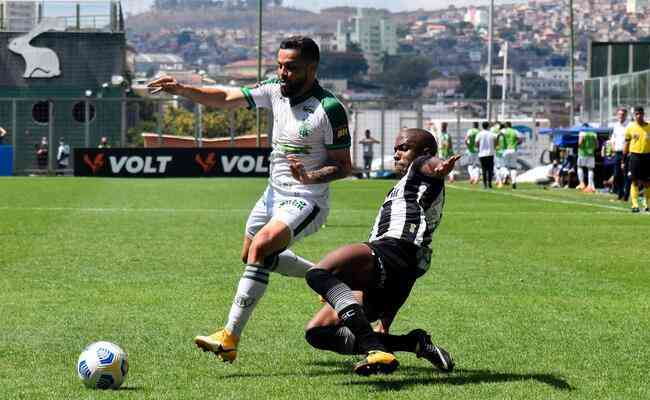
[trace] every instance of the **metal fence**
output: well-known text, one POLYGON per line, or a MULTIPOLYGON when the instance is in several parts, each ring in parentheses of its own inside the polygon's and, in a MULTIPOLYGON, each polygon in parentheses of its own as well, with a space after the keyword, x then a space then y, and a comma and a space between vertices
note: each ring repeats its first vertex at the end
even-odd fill
MULTIPOLYGON (((170 139, 185 136, 184 146, 213 146, 216 138, 221 147, 241 147, 245 135, 248 139, 243 146, 263 146, 270 142, 267 133, 272 132, 272 114, 262 109, 259 118, 259 137, 255 110, 209 110, 178 98, 124 98, 64 98, 48 99, 26 98, 0 98, 0 125, 8 131, 3 143, 13 145, 13 171, 15 175, 37 174, 72 173, 70 167, 58 168, 57 152, 61 138, 72 149, 82 147, 97 147, 104 136, 112 147, 139 147, 144 145, 143 133, 154 134, 157 140, 147 146, 175 146, 170 139), (43 148, 47 150, 45 160, 42 154, 43 148)), ((439 131, 442 122, 447 122, 456 154, 465 152, 464 136, 474 121, 483 122, 486 117, 486 101, 442 100, 432 102, 402 101, 390 99, 346 102, 349 115, 353 162, 357 168, 363 168, 363 153, 359 142, 367 129, 379 143, 374 146, 375 163, 372 168, 379 170, 392 168, 393 142, 402 127, 417 127, 439 131)), ((501 113, 493 112, 499 120, 510 121, 515 125, 528 127, 521 155, 530 165, 537 165, 541 152, 549 146, 549 139, 538 134, 538 128, 567 125, 569 112, 568 104, 562 101, 512 101, 508 102, 501 113)))

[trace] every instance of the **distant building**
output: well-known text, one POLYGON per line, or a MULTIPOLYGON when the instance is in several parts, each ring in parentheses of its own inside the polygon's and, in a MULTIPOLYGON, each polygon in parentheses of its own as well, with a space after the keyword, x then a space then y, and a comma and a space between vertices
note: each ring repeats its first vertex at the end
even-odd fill
MULTIPOLYGON (((224 76, 230 79, 241 80, 257 80, 258 68, 257 60, 243 60, 235 62, 223 66, 223 72, 224 76)), ((263 60, 262 65, 262 79, 265 79, 266 76, 274 74, 277 65, 275 61, 269 59, 267 60, 263 60)))
POLYGON ((472 24, 475 28, 484 27, 488 27, 488 12, 483 9, 478 9, 474 7, 468 7, 467 11, 464 17, 464 21, 472 24))
POLYGON ((357 14, 346 21, 339 20, 337 23, 337 29, 336 38, 338 51, 346 51, 351 43, 355 43, 359 45, 369 65, 369 74, 375 74, 383 72, 383 61, 384 55, 396 55, 398 46, 395 23, 388 19, 383 12, 372 9, 367 9, 357 8, 357 14))
POLYGON ((150 77, 155 75, 162 71, 182 71, 184 68, 184 60, 179 56, 173 54, 153 53, 140 53, 135 56, 135 68, 136 76, 141 77, 150 77))
POLYGON ((461 83, 459 77, 453 76, 455 77, 442 77, 435 79, 429 81, 426 88, 424 89, 422 93, 424 97, 450 97, 454 96, 457 92, 459 88, 461 83))
POLYGON ((627 13, 638 14, 644 12, 648 4, 648 0, 627 0, 627 13))
POLYGON ((40 7, 40 3, 33 1, 8 1, 0 0, 0 30, 16 32, 25 32, 29 31, 37 24, 40 7))

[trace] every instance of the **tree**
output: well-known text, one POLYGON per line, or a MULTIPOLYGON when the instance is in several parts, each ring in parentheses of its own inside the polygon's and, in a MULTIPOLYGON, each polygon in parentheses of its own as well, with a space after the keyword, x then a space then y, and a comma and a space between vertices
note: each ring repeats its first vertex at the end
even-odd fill
POLYGON ((361 53, 348 51, 344 53, 340 52, 328 52, 326 51, 321 53, 321 57, 319 67, 319 75, 325 78, 352 78, 356 76, 365 74, 368 70, 368 66, 367 62, 361 53))
POLYGON ((484 78, 477 74, 473 73, 464 73, 459 75, 461 91, 463 92, 464 98, 471 99, 482 99, 486 98, 487 94, 487 82, 484 78))
POLYGON ((381 75, 378 80, 385 88, 387 92, 392 94, 399 93, 399 95, 412 95, 417 89, 422 87, 428 83, 432 76, 433 68, 433 64, 431 60, 425 57, 409 57, 400 59, 396 62, 385 63, 385 71, 381 75))

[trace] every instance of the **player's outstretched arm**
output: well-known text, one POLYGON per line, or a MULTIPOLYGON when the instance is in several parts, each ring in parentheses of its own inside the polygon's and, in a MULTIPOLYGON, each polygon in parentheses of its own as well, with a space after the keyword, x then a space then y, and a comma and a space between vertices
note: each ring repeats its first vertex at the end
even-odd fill
POLYGON ((216 87, 202 88, 180 84, 175 78, 168 76, 164 76, 150 82, 147 86, 152 89, 151 94, 161 91, 185 97, 193 101, 210 107, 221 108, 233 108, 246 107, 248 104, 242 91, 237 88, 214 88, 216 87))
POLYGON ((303 184, 317 184, 330 182, 347 176, 351 173, 352 166, 349 149, 345 149, 327 150, 328 157, 323 167, 316 170, 307 172, 298 157, 294 155, 286 156, 290 163, 291 172, 294 178, 303 184))
POLYGON ((454 168, 456 162, 460 159, 460 155, 455 155, 444 161, 436 157, 432 157, 423 164, 422 163, 421 172, 426 175, 439 178, 443 178, 449 174, 454 168))

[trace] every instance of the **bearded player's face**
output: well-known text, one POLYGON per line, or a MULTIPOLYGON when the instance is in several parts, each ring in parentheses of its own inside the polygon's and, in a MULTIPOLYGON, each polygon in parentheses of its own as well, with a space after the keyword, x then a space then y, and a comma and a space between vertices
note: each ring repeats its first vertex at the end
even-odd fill
POLYGON ((300 58, 300 50, 296 49, 280 49, 278 53, 278 59, 277 74, 281 82, 281 94, 285 97, 292 98, 304 91, 307 82, 310 70, 310 65, 300 58))

